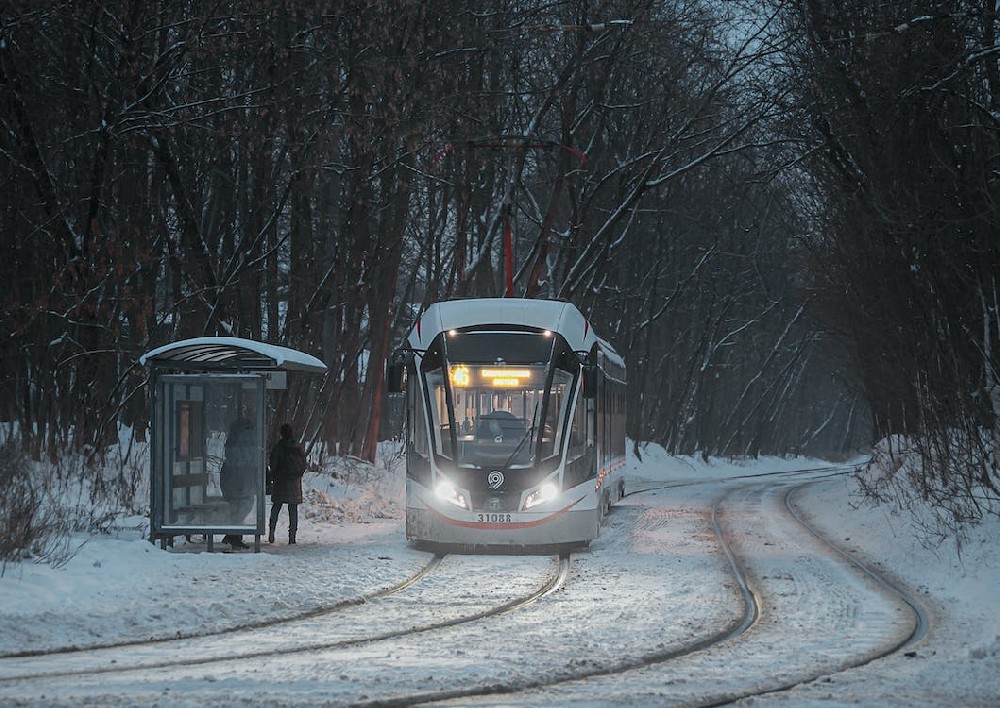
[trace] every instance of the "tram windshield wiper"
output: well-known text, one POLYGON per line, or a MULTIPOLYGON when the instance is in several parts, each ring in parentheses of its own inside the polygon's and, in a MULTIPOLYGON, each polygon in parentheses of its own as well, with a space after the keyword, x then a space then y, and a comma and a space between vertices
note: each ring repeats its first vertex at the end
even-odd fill
POLYGON ((503 464, 504 469, 508 468, 526 442, 530 439, 537 427, 536 420, 537 420, 538 402, 536 402, 532 417, 532 422, 514 449, 503 464))

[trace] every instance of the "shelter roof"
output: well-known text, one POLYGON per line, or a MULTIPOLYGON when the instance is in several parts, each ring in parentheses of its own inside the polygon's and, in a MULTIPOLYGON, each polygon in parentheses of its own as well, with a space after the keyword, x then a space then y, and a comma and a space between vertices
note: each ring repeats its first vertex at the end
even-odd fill
POLYGON ((243 338, 231 337, 199 337, 171 343, 154 349, 142 355, 139 360, 142 365, 159 366, 193 371, 214 370, 236 371, 259 370, 275 370, 323 373, 328 367, 316 357, 294 349, 243 338))

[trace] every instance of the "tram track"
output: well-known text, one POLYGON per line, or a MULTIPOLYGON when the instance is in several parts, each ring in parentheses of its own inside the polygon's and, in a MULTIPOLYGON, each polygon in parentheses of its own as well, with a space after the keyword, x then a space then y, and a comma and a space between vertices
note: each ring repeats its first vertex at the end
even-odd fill
MULTIPOLYGON (((718 624, 701 627, 698 634, 652 650, 638 649, 632 656, 605 659, 601 665, 568 664, 495 682, 483 675, 473 685, 408 690, 401 685, 389 695, 370 697, 363 692, 341 702, 364 706, 401 706, 515 695, 539 705, 579 692, 581 696, 608 694, 614 702, 629 694, 630 672, 653 670, 653 676, 664 676, 663 700, 688 705, 713 706, 780 693, 854 669, 905 650, 928 634, 930 613, 898 582, 841 547, 813 526, 795 502, 798 494, 810 485, 844 472, 844 468, 832 467, 814 469, 805 483, 784 472, 710 481, 723 489, 713 497, 714 488, 696 492, 707 504, 700 506, 706 540, 714 536, 717 555, 736 604, 732 617, 717 616, 718 624), (842 598, 824 603, 822 585, 830 576, 805 577, 809 564, 770 577, 776 566, 760 565, 762 547, 782 546, 781 553, 816 558, 812 565, 845 567, 913 613, 913 628, 902 636, 888 630, 880 642, 867 637, 868 649, 856 652, 849 651, 853 638, 841 645, 849 648, 820 661, 803 661, 778 675, 750 678, 728 682, 683 696, 674 694, 675 676, 696 674, 701 667, 741 661, 794 633, 793 619, 771 604, 794 583, 808 582, 801 597, 811 602, 802 611, 830 613, 832 629, 850 634, 854 626, 832 616, 842 598), (808 545, 791 540, 804 536, 794 529, 804 529, 812 540, 808 545)), ((314 641, 255 651, 211 651, 195 656, 109 665, 92 650, 82 652, 95 660, 89 667, 63 667, 54 671, 29 671, 0 677, 0 685, 65 678, 187 667, 202 675, 201 668, 249 659, 266 660, 272 658, 392 642, 364 651, 391 654, 400 640, 490 619, 531 604, 568 584, 572 559, 564 554, 544 581, 528 593, 524 587, 504 602, 446 619, 428 621, 413 626, 368 632, 365 636, 314 641)), ((309 621, 338 611, 331 606, 322 614, 318 608, 304 614, 309 621)), ((445 558, 436 556, 424 571, 421 578, 439 566, 445 558)), ((450 642, 457 634, 433 635, 433 641, 450 642)), ((264 628, 294 622, 287 618, 262 624, 264 628)), ((377 598, 372 595, 363 604, 393 593, 382 591, 377 598)), ((425 586, 416 599, 432 595, 425 586)), ((531 621, 529 613, 517 621, 531 621)))
POLYGON ((731 489, 712 503, 710 524, 725 557, 732 577, 739 589, 742 609, 737 616, 717 631, 663 650, 644 654, 590 669, 574 671, 554 678, 542 678, 510 684, 493 683, 450 690, 404 694, 388 698, 356 702, 351 705, 367 708, 389 708, 445 702, 455 700, 500 695, 509 695, 537 689, 545 689, 576 681, 597 679, 651 667, 700 652, 710 647, 739 637, 754 625, 760 617, 760 601, 750 586, 747 573, 739 557, 733 550, 730 538, 719 519, 724 501, 733 493, 731 489))
POLYGON ((889 577, 886 573, 877 571, 858 557, 836 544, 806 520, 804 513, 795 507, 793 497, 802 490, 822 480, 814 480, 784 489, 780 497, 782 505, 790 516, 832 554, 838 556, 862 575, 868 578, 885 592, 910 609, 913 621, 912 631, 879 651, 859 656, 853 660, 849 659, 834 671, 822 671, 764 690, 730 693, 717 697, 710 701, 697 704, 702 708, 707 708, 730 704, 737 701, 788 692, 807 684, 868 665, 878 660, 892 656, 921 641, 930 632, 931 614, 925 606, 899 582, 889 577))
POLYGON ((241 632, 253 631, 316 618, 368 603, 406 590, 437 569, 444 558, 444 554, 434 554, 431 559, 414 573, 399 582, 384 588, 329 604, 314 607, 289 615, 268 618, 234 625, 221 629, 198 632, 177 632, 167 637, 137 638, 80 646, 76 645, 46 649, 27 650, 0 654, 0 662, 6 659, 49 657, 83 652, 152 646, 181 641, 188 641, 241 632))
MULTIPOLYGON (((692 702, 687 705, 718 706, 742 700, 789 691, 796 687, 860 667, 899 652, 919 641, 927 634, 930 624, 929 614, 904 588, 838 546, 808 522, 794 506, 793 497, 803 488, 844 472, 843 468, 821 468, 809 472, 832 472, 800 484, 755 482, 743 484, 728 491, 712 503, 711 525, 742 597, 744 608, 742 616, 717 632, 666 650, 647 653, 599 667, 557 676, 508 684, 494 683, 443 691, 412 693, 357 703, 368 708, 443 703, 456 700, 520 694, 536 690, 545 690, 580 681, 586 682, 651 668, 700 654, 732 640, 741 640, 746 633, 757 624, 761 616, 761 599, 752 588, 745 560, 734 549, 730 535, 719 518, 724 515, 724 505, 733 493, 753 487, 786 487, 780 492, 782 505, 789 517, 829 550, 828 554, 853 568, 909 608, 914 616, 914 629, 904 637, 877 650, 845 659, 834 669, 827 668, 760 690, 738 690, 692 702)), ((773 475, 751 475, 754 478, 773 475)))
MULTIPOLYGON (((528 593, 513 598, 503 603, 468 614, 413 626, 372 633, 361 637, 300 643, 292 646, 271 648, 254 651, 228 652, 191 657, 128 664, 118 663, 119 659, 103 657, 99 660, 113 662, 99 666, 0 675, 0 684, 87 675, 118 674, 129 672, 200 666, 225 662, 273 658, 329 650, 350 648, 373 643, 398 639, 484 620, 527 607, 560 588, 566 583, 571 567, 571 556, 566 553, 559 556, 556 566, 543 583, 528 593)), ((354 600, 302 615, 297 620, 285 619, 254 625, 254 630, 320 617, 337 611, 389 597, 411 586, 441 564, 445 556, 437 555, 420 572, 392 588, 368 595, 363 599, 354 600)), ((81 655, 95 656, 104 651, 134 648, 136 643, 115 645, 109 648, 80 650, 81 655)), ((221 633, 226 635, 250 629, 240 629, 221 633)), ((159 644, 164 640, 159 640, 145 645, 159 644)), ((198 637, 207 638, 220 633, 198 637)), ((0 660, 0 672, 4 662, 0 660)))
POLYGON ((864 574, 872 579, 911 608, 915 621, 913 632, 901 642, 893 651, 897 651, 903 647, 923 639, 930 630, 930 612, 904 588, 902 584, 891 579, 886 573, 875 571, 871 566, 833 542, 806 520, 804 514, 795 507, 791 498, 806 487, 816 483, 813 481, 793 487, 785 492, 783 501, 790 514, 817 539, 864 574))
POLYGON ((847 474, 854 470, 854 466, 836 465, 830 465, 819 467, 758 473, 721 478, 696 479, 674 482, 646 482, 647 486, 642 486, 627 491, 625 497, 662 490, 699 486, 712 483, 737 482, 755 479, 766 479, 784 477, 799 477, 805 474, 815 475, 811 479, 816 480, 847 474), (818 475, 814 473, 826 473, 818 475))

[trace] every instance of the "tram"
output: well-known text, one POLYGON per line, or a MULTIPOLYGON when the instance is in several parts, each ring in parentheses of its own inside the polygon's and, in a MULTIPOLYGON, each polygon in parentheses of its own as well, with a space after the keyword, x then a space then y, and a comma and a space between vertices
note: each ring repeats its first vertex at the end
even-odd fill
POLYGON ((603 514, 624 495, 625 435, 625 368, 623 359, 593 329, 576 306, 563 301, 492 298, 445 301, 431 305, 417 320, 404 347, 397 351, 388 370, 388 390, 406 393, 406 535, 412 542, 470 547, 522 547, 552 545, 585 545, 598 536, 603 514))

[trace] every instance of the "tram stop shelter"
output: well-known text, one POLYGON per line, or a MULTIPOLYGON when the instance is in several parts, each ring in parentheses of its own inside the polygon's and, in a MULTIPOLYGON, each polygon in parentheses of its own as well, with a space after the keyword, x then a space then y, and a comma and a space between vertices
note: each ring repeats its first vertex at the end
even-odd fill
POLYGON ((265 530, 266 416, 266 390, 286 388, 287 372, 324 373, 328 367, 314 356, 289 348, 237 337, 199 337, 168 344, 147 352, 139 358, 141 365, 150 367, 151 407, 151 429, 150 540, 166 547, 176 535, 204 534, 209 552, 213 549, 214 534, 255 535, 254 552, 260 552, 260 539, 265 530))

